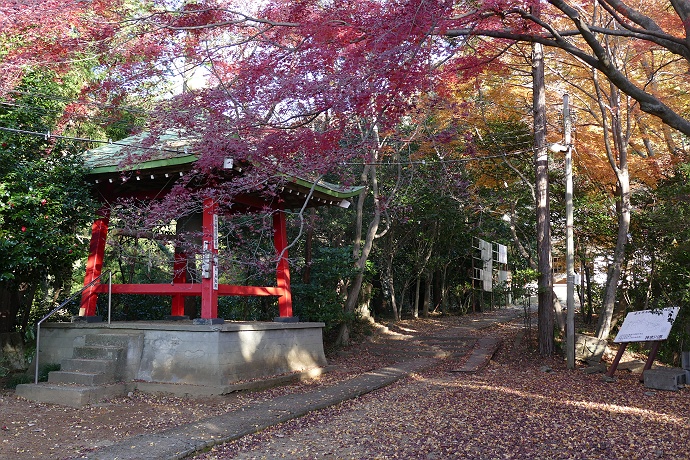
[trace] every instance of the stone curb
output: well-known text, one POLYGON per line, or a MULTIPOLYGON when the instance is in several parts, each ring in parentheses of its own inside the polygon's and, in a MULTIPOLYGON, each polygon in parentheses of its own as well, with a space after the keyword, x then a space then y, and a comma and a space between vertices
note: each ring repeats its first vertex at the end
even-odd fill
POLYGON ((362 395, 391 384, 409 374, 432 366, 438 360, 433 358, 420 358, 366 373, 348 380, 304 394, 285 395, 265 402, 253 404, 232 412, 167 430, 158 433, 135 436, 78 457, 96 460, 175 459, 182 459, 217 444, 225 443, 262 430, 273 425, 300 417, 312 411, 319 410, 362 395))

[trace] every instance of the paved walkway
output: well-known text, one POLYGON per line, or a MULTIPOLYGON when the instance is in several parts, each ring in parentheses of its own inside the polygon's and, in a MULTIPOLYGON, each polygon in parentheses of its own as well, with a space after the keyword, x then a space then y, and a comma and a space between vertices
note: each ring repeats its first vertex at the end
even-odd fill
MULTIPOLYGON (((310 393, 285 395, 267 401, 255 403, 229 413, 152 434, 138 435, 90 453, 80 458, 111 460, 140 459, 182 459, 209 447, 236 439, 262 430, 270 426, 300 417, 312 411, 322 409, 362 395, 386 386, 410 374, 433 366, 440 358, 433 356, 423 356, 363 374, 354 378, 329 386, 319 387, 310 393)), ((500 345, 493 341, 486 341, 479 339, 476 343, 464 366, 458 371, 469 372, 477 370, 491 358, 500 345)), ((512 320, 520 316, 523 310, 510 308, 500 311, 505 313, 486 318, 480 317, 469 326, 456 329, 455 333, 475 331, 493 324, 512 320)))

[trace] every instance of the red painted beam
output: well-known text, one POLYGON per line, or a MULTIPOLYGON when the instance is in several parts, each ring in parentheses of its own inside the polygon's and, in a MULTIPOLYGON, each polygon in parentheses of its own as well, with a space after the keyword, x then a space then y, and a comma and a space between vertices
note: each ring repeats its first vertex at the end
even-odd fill
POLYGON ((212 198, 205 198, 203 203, 202 226, 203 233, 202 240, 202 246, 203 250, 202 255, 202 267, 206 266, 206 269, 202 268, 201 285, 201 319, 217 319, 218 301, 218 276, 219 276, 217 264, 218 253, 217 240, 217 215, 218 203, 212 198))
MULTIPOLYGON (((198 283, 170 284, 163 283, 161 284, 112 284, 112 294, 119 294, 160 295, 172 296, 176 295, 185 296, 200 296, 202 291, 202 286, 198 283)), ((280 297, 284 295, 284 289, 276 287, 228 285, 220 284, 218 290, 218 294, 225 296, 273 296, 280 297)), ((108 284, 100 284, 95 287, 96 293, 108 293, 108 284)))
POLYGON ((278 296, 280 297, 284 295, 284 289, 277 287, 244 286, 234 285, 219 285, 219 289, 218 291, 219 295, 230 296, 278 296))

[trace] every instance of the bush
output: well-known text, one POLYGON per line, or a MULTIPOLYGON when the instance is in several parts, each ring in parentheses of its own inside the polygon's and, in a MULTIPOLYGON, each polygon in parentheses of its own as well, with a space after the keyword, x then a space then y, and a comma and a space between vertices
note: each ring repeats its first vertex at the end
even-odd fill
POLYGON ((325 333, 330 332, 346 322, 350 323, 355 319, 343 311, 344 295, 342 291, 343 280, 349 279, 353 272, 350 248, 332 248, 322 247, 314 250, 314 254, 311 264, 311 275, 309 284, 294 282, 292 286, 294 314, 304 321, 316 321, 325 323, 325 333))
MULTIPOLYGON (((21 372, 23 373, 15 373, 7 375, 4 383, 4 387, 10 389, 15 389, 20 384, 34 383, 35 380, 33 376, 27 373, 21 372)), ((55 371, 59 371, 62 366, 58 363, 49 363, 39 367, 38 382, 47 382, 49 372, 55 371)))

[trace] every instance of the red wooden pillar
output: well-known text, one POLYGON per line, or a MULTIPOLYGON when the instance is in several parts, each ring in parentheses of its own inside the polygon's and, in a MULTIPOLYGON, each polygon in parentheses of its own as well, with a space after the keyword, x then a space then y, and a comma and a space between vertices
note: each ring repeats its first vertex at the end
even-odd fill
MULTIPOLYGON (((110 213, 110 207, 102 207, 98 213, 99 217, 93 224, 85 275, 84 286, 88 285, 94 281, 101 275, 108 230, 110 213)), ((96 283, 83 291, 79 313, 79 317, 92 317, 96 315, 97 298, 96 283)))
POLYGON ((201 318, 196 320, 195 323, 206 324, 211 324, 222 323, 224 320, 217 318, 218 300, 218 270, 217 266, 218 262, 218 228, 217 205, 211 197, 204 200, 202 223, 203 234, 202 243, 201 318))
MULTIPOLYGON (((182 284, 187 282, 186 272, 187 266, 187 253, 175 251, 173 266, 174 273, 173 278, 173 284, 182 284)), ((179 294, 175 294, 172 298, 171 318, 182 318, 185 314, 185 297, 179 294)))
POLYGON ((290 318, 293 316, 292 307, 292 302, 290 286, 290 277, 287 246, 287 235, 285 212, 281 209, 274 213, 273 217, 274 233, 274 245, 279 258, 277 268, 277 287, 282 291, 282 295, 278 298, 279 308, 279 318, 290 318))

